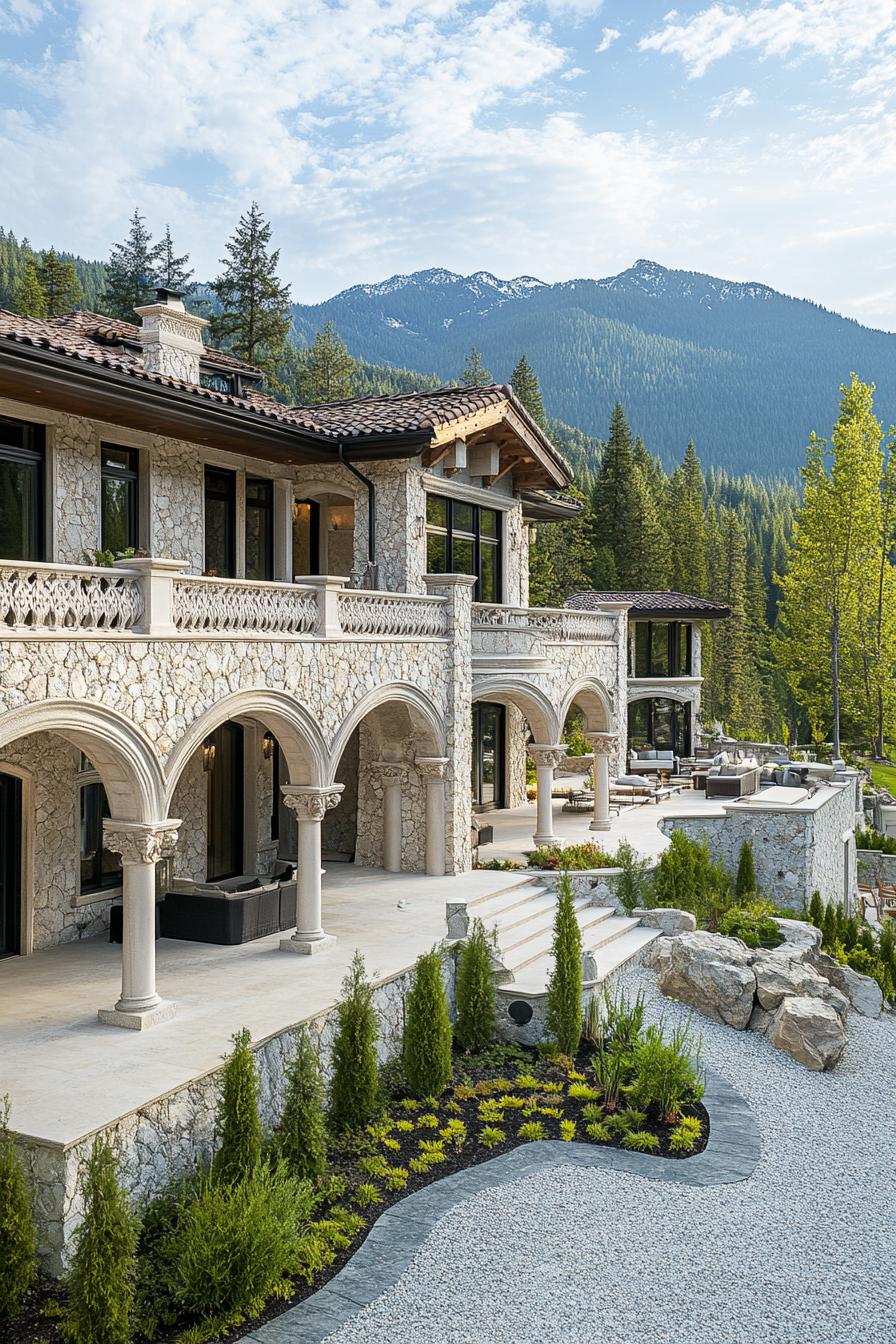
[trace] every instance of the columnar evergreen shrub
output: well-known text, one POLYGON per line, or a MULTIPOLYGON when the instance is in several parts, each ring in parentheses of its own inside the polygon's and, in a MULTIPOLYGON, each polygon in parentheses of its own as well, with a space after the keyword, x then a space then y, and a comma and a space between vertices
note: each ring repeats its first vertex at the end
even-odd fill
POLYGON ((647 883, 646 874, 650 865, 648 860, 639 856, 631 844, 623 839, 616 850, 615 863, 622 871, 616 881, 615 892, 616 898, 627 914, 631 914, 632 910, 643 904, 644 896, 647 883))
POLYGON ((138 1223, 131 1211, 126 1194, 119 1184, 116 1159, 108 1143, 96 1138, 83 1170, 83 1220, 75 1233, 75 1248, 68 1276, 68 1305, 64 1332, 72 1344, 126 1344, 130 1336, 136 1265, 138 1223))
POLYGON ((373 990, 366 978, 364 958, 357 950, 342 985, 342 998, 337 1007, 337 1031, 333 1049, 333 1073, 330 1090, 330 1120, 335 1129, 343 1130, 363 1127, 376 1113, 379 1106, 379 1083, 376 1052, 377 1022, 372 1000, 373 990))
POLYGON ((10 1318, 19 1310, 36 1274, 36 1237, 31 1199, 24 1169, 16 1153, 12 1136, 8 1126, 10 1102, 7 1095, 0 1102, 0 1268, 0 1319, 10 1318))
POLYGON ((318 1180, 326 1171, 327 1143, 323 1086, 317 1054, 307 1032, 303 1029, 298 1036, 296 1053, 287 1070, 285 1103, 277 1140, 277 1148, 291 1175, 298 1179, 318 1180))
POLYGON ((808 915, 810 922, 814 924, 817 928, 822 928, 824 913, 824 907, 819 890, 814 890, 808 908, 808 915))
POLYGON ((831 947, 837 939, 837 923, 836 910, 833 904, 829 903, 824 907, 824 911, 821 924, 822 934, 822 945, 825 947, 831 947))
POLYGON ((246 1027, 232 1036, 233 1050, 226 1060, 222 1072, 216 1121, 219 1146, 214 1162, 215 1176, 224 1183, 236 1183, 250 1176, 261 1160, 262 1134, 259 1107, 259 1085, 254 1056, 250 1046, 250 1033, 246 1027))
POLYGON ((454 1030, 457 1041, 465 1051, 474 1052, 484 1050, 492 1043, 495 1032, 496 996, 490 956, 489 941, 482 920, 475 919, 459 954, 456 977, 456 1020, 454 1030))
POLYGON ((752 846, 749 841, 744 841, 740 849, 738 866, 735 884, 735 893, 739 903, 744 904, 755 896, 757 889, 757 885, 752 846))
POLYGON ((731 880, 721 860, 713 861, 706 840, 691 839, 681 830, 674 830, 670 838, 670 845, 663 853, 654 872, 652 900, 656 906, 682 909, 693 913, 699 925, 713 930, 717 929, 722 916, 732 903, 731 880))
POLYGON ((554 962, 547 993, 546 1022, 548 1034, 564 1055, 575 1057, 580 1043, 582 1026, 582 952, 581 933, 575 913, 572 883, 568 874, 563 874, 557 884, 557 905, 554 924, 553 952, 554 962))
POLYGON ((403 1048, 405 1074, 411 1095, 422 1098, 438 1096, 449 1084, 452 1072, 452 1032, 443 980, 443 954, 438 948, 418 958, 407 998, 403 1048))

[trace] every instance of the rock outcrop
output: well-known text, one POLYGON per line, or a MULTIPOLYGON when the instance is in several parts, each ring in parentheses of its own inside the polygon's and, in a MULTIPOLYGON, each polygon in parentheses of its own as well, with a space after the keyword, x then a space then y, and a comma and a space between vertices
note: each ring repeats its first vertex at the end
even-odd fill
POLYGON ((839 1060, 847 1044, 847 1033, 841 1017, 832 1007, 816 997, 795 996, 782 999, 767 1033, 768 1038, 775 1047, 787 1053, 795 1060, 811 1070, 820 1071, 832 1068, 839 1060))
POLYGON ((756 979, 751 963, 751 953, 739 940, 704 932, 691 932, 671 938, 669 956, 661 964, 658 974, 659 989, 666 995, 686 1003, 713 1019, 742 1030, 747 1027, 754 1007, 756 979))

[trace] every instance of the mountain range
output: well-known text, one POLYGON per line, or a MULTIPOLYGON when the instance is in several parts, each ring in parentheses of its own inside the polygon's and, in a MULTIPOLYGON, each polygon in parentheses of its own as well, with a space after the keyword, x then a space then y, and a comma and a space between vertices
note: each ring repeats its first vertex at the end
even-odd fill
POLYGON ((877 386, 876 411, 886 427, 896 416, 896 335, 868 328, 805 300, 791 298, 763 284, 734 282, 699 273, 673 270, 643 258, 614 277, 546 283, 530 275, 504 280, 483 271, 464 276, 438 268, 351 287, 321 304, 293 306, 294 331, 300 344, 331 320, 352 353, 374 363, 397 365, 447 381, 458 379, 471 345, 477 347, 494 379, 505 382, 523 352, 539 377, 547 414, 593 435, 605 435, 614 401, 622 401, 631 427, 666 464, 679 459, 692 438, 704 463, 739 473, 790 475, 797 471, 810 430, 827 436, 837 415, 838 388, 854 371, 877 386))

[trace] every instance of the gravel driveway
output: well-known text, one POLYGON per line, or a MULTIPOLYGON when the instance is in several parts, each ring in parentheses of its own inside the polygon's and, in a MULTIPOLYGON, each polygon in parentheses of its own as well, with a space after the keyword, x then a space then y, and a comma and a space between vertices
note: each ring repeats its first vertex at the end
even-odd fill
MULTIPOLYGON (((896 1325, 896 1017, 870 1021, 851 1014, 849 1048, 834 1074, 811 1074, 759 1038, 694 1017, 703 1040, 703 1056, 748 1099, 758 1121, 764 1146, 757 1172, 744 1183, 702 1189, 661 1183, 604 1171, 561 1166, 483 1193, 458 1206, 439 1223, 398 1284, 328 1338, 335 1344, 669 1344, 894 1344, 896 1325)), ((650 995, 650 1013, 673 1021, 687 1014, 658 995, 651 972, 630 973, 626 990, 642 986, 650 995)))

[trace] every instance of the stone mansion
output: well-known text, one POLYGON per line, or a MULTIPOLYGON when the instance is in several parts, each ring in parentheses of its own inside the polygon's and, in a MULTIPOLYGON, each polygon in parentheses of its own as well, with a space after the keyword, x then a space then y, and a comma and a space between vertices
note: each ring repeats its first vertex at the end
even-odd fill
POLYGON ((260 371, 203 344, 204 322, 164 289, 131 325, 83 311, 43 321, 0 312, 0 794, 0 955, 19 955, 105 933, 118 910, 123 980, 118 1003, 96 1003, 102 1023, 145 1028, 174 1014, 155 986, 159 897, 296 868, 282 949, 312 954, 328 943, 321 860, 442 876, 470 869, 473 813, 525 801, 527 752, 537 771, 536 844, 552 840, 551 792, 567 714, 577 707, 595 754, 593 830, 609 827, 608 779, 625 770, 627 701, 639 736, 691 753, 699 688, 699 646, 684 611, 657 611, 644 650, 674 649, 668 621, 677 619, 673 660, 628 671, 628 595, 598 594, 588 609, 528 607, 529 529, 572 515, 569 466, 505 385, 286 407, 262 393, 260 371))

